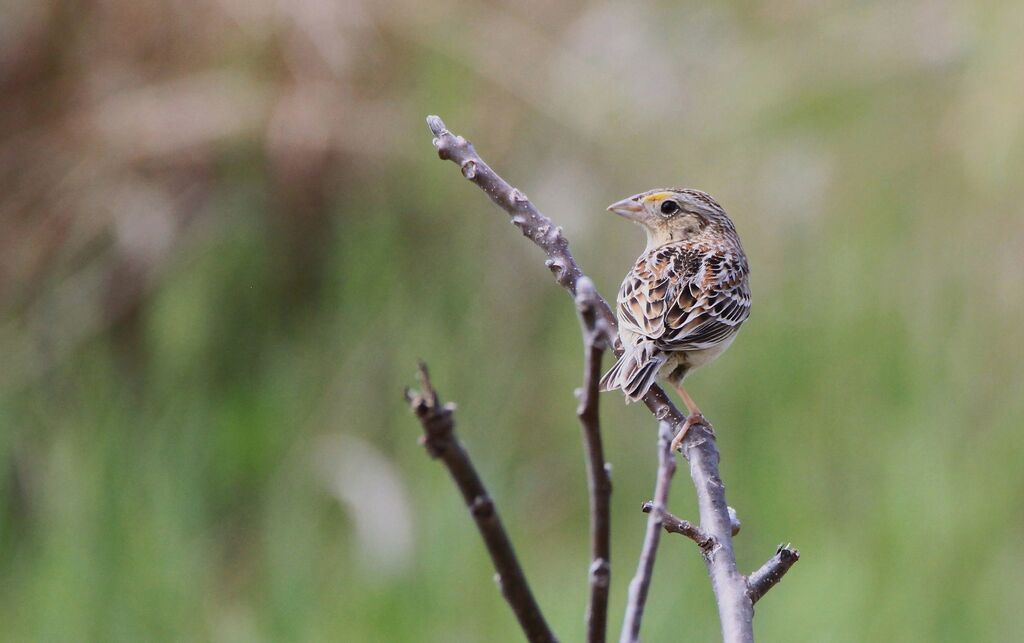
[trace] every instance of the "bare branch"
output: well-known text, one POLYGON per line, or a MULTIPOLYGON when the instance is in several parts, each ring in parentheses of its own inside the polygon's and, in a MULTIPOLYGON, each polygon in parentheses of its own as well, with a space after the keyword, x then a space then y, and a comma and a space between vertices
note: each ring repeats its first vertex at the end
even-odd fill
POLYGON ((753 641, 753 605, 746 593, 746 579, 738 572, 732 544, 732 523, 725 497, 725 488, 719 473, 719 456, 711 428, 702 422, 691 427, 681 447, 689 462, 691 476, 696 490, 701 528, 715 540, 717 547, 704 558, 718 606, 723 638, 726 643, 747 643, 753 641))
MULTIPOLYGON (((450 133, 438 116, 427 116, 427 123, 435 137, 433 142, 441 159, 450 160, 459 165, 464 176, 484 190, 494 203, 506 211, 523 234, 544 250, 547 256, 546 266, 552 271, 557 282, 575 296, 578 280, 582 274, 568 248, 568 242, 562 233, 562 229, 538 211, 521 191, 513 187, 491 169, 476 153, 472 145, 462 137, 450 133)), ((607 319, 611 319, 611 313, 604 301, 599 313, 607 319)))
POLYGON ((584 344, 584 364, 583 387, 578 391, 579 403, 576 411, 581 425, 587 468, 590 505, 591 556, 592 560, 589 571, 590 597, 586 613, 587 641, 591 643, 602 643, 606 638, 608 603, 611 571, 610 564, 610 500, 612 489, 609 466, 605 461, 600 427, 599 406, 599 382, 601 375, 601 361, 605 348, 611 344, 609 327, 598 314, 599 298, 592 282, 586 277, 581 277, 577 283, 576 305, 580 317, 584 344))
POLYGON ((514 612, 528 640, 532 642, 556 642, 556 638, 549 628, 531 591, 496 508, 466 451, 454 432, 454 404, 440 405, 438 396, 432 387, 426 365, 420 362, 418 375, 421 388, 419 392, 406 391, 406 400, 421 423, 424 433, 422 441, 431 457, 442 460, 462 494, 488 550, 496 571, 496 579, 505 598, 514 612))
MULTIPOLYGON (((699 546, 702 552, 706 555, 712 551, 716 544, 714 539, 697 526, 666 511, 660 511, 664 530, 669 533, 675 533, 683 535, 690 539, 699 546)), ((645 513, 650 513, 655 510, 655 504, 651 501, 643 503, 642 510, 645 513)))
POLYGON ((675 425, 662 421, 659 425, 658 454, 658 465, 653 505, 657 510, 650 512, 645 536, 636 573, 630 584, 625 615, 619 643, 632 643, 639 640, 639 632, 651 581, 655 559, 660 540, 663 523, 664 509, 667 503, 671 480, 676 470, 676 461, 670 449, 671 442, 676 432, 675 425))
POLYGON ((800 557, 799 551, 792 548, 787 544, 779 546, 774 556, 760 568, 749 576, 747 582, 748 588, 747 593, 752 603, 756 603, 773 587, 781 581, 784 576, 800 557))

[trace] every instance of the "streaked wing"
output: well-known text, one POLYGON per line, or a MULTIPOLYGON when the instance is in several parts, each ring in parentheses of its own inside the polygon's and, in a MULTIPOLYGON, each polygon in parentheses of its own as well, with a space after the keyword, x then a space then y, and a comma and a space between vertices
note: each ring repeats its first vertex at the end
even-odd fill
POLYGON ((622 284, 618 299, 619 323, 638 336, 639 341, 651 341, 659 349, 670 352, 709 348, 731 337, 750 313, 750 295, 747 264, 743 256, 718 249, 696 248, 673 244, 659 248, 641 258, 622 284))

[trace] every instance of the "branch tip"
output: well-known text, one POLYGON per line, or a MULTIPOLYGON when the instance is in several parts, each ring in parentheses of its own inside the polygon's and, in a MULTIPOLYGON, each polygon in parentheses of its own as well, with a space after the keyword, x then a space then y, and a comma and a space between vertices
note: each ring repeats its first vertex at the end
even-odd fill
POLYGON ((427 364, 421 358, 417 362, 417 372, 416 376, 420 386, 420 391, 415 393, 406 388, 406 398, 409 403, 413 405, 423 404, 427 408, 432 409, 436 409, 438 405, 438 396, 432 385, 427 364))
POLYGON ((644 513, 654 514, 660 520, 665 531, 669 533, 675 533, 685 536, 693 541, 698 545, 705 556, 709 555, 715 548, 717 544, 716 540, 699 527, 684 519, 678 517, 656 506, 653 501, 646 501, 641 508, 644 513))
POLYGON ((780 544, 773 557, 747 578, 747 593, 752 604, 756 603, 771 589, 778 584, 789 570, 800 558, 799 551, 791 548, 790 544, 780 544))
POLYGON ((441 118, 436 115, 428 115, 426 118, 426 123, 435 137, 441 137, 443 134, 448 132, 441 118))

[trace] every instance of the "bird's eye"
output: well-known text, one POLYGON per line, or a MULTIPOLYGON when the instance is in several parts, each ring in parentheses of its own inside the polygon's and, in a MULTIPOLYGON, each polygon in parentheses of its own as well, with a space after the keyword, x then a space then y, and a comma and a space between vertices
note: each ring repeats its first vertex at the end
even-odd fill
POLYGON ((667 215, 671 215, 677 213, 680 209, 678 203, 672 200, 667 200, 661 203, 660 209, 661 213, 667 215))

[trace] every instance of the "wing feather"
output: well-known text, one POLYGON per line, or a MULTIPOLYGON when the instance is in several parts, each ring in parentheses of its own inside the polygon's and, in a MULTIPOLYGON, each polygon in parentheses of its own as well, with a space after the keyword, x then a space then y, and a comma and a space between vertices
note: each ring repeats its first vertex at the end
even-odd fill
POLYGON ((742 254, 711 248, 688 247, 680 244, 671 244, 654 250, 640 258, 621 286, 618 299, 618 315, 621 323, 635 338, 635 343, 652 342, 655 348, 666 352, 699 350, 711 347, 730 338, 750 314, 750 295, 747 263, 742 254))

